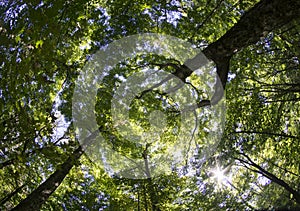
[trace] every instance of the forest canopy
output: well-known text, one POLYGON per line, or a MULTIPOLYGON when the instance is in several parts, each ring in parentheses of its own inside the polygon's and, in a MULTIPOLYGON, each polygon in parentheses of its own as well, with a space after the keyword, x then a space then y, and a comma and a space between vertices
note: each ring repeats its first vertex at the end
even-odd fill
POLYGON ((300 210, 300 203, 300 2, 296 0, 141 0, 134 1, 125 0, 43 0, 1 0, 0 5, 0 120, 0 210, 205 210, 300 210))

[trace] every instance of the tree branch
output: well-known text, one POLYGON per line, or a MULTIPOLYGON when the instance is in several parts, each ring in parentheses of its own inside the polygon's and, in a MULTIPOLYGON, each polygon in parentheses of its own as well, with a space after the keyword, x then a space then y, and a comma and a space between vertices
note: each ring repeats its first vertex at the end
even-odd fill
MULTIPOLYGON (((288 185, 290 184, 288 184, 284 181, 273 174, 264 169, 253 161, 252 160, 249 156, 244 153, 237 153, 245 157, 248 161, 248 162, 246 161, 247 164, 251 165, 251 166, 256 168, 258 171, 254 171, 261 174, 269 179, 273 182, 279 185, 284 188, 290 193, 294 196, 293 197, 298 204, 300 204, 300 193, 295 190, 288 185)), ((240 160, 238 161, 245 162, 245 161, 241 159, 237 159, 240 160)))
MULTIPOLYGON (((219 39, 215 42, 211 44, 205 49, 203 51, 204 55, 215 62, 217 67, 217 73, 225 90, 229 69, 229 63, 233 54, 244 48, 257 42, 268 33, 275 29, 280 28, 294 20, 299 19, 300 9, 300 1, 296 0, 262 0, 242 16, 240 20, 228 31, 219 39)), ((189 61, 198 60, 197 56, 189 61)))

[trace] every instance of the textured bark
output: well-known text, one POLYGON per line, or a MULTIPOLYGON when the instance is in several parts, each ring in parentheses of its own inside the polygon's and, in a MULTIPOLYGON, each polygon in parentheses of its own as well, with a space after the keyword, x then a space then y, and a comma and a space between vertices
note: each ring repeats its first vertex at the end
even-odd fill
POLYGON ((246 47, 257 42, 268 33, 276 29, 280 28, 294 20, 299 19, 300 9, 300 0, 262 0, 243 15, 236 25, 235 25, 229 30, 218 40, 207 47, 203 52, 207 58, 213 60, 217 66, 217 72, 225 89, 229 68, 229 61, 233 54, 246 47))
POLYGON ((45 181, 40 185, 39 186, 13 209, 11 210, 18 211, 23 211, 25 210, 36 211, 40 210, 42 206, 56 189, 57 189, 69 172, 74 165, 79 159, 83 153, 84 152, 84 148, 89 145, 90 142, 96 137, 99 132, 98 130, 88 136, 84 142, 85 144, 81 146, 78 147, 69 157, 66 161, 59 166, 58 166, 56 171, 45 181))

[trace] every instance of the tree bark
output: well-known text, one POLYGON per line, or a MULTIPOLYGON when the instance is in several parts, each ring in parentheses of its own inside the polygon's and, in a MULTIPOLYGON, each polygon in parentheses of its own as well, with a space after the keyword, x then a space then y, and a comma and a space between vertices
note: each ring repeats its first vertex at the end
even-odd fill
MULTIPOLYGON (((300 11, 300 0, 263 0, 243 15, 236 25, 235 25, 217 41, 209 45, 203 52, 206 57, 214 61, 217 66, 217 73, 219 76, 224 89, 226 84, 229 68, 229 62, 232 55, 243 48, 248 46, 257 42, 267 33, 284 25, 299 17, 300 11)), ((30 210, 32 211, 39 210, 49 197, 57 188, 83 153, 83 149, 80 145, 74 152, 51 176, 36 189, 25 199, 18 204, 13 210, 30 210)), ((178 71, 178 74, 183 75, 185 79, 191 74, 193 70, 189 71, 184 64, 183 67, 183 74, 178 71)), ((218 95, 216 99, 221 98, 218 95)), ((194 59, 198 59, 197 55, 194 59)))
MULTIPOLYGON (((207 58, 213 60, 216 64, 218 74, 224 89, 227 81, 229 69, 229 62, 233 54, 244 48, 257 42, 268 33, 276 29, 278 29, 290 23, 294 20, 300 20, 300 0, 262 0, 242 16, 238 22, 219 39, 215 42, 211 44, 202 52, 207 58)), ((197 55, 192 59, 187 61, 187 63, 198 63, 192 60, 198 60, 197 55)), ((193 69, 189 74, 190 75, 192 73, 193 69)))
POLYGON ((83 153, 86 146, 88 146, 91 141, 96 137, 99 132, 98 130, 97 130, 84 140, 84 144, 80 146, 70 155, 66 161, 59 166, 58 166, 56 171, 45 181, 41 184, 30 194, 23 200, 14 208, 11 210, 18 211, 22 211, 26 210, 35 211, 39 211, 42 206, 56 189, 57 189, 69 172, 74 165, 79 159, 83 153))
POLYGON ((58 187, 62 182, 63 180, 68 174, 71 169, 74 165, 75 161, 79 159, 83 152, 83 151, 80 145, 72 154, 63 164, 59 166, 55 172, 44 182, 36 189, 22 201, 13 209, 12 210, 16 211, 21 210, 19 211, 27 210, 34 211, 38 211, 51 195, 58 187))

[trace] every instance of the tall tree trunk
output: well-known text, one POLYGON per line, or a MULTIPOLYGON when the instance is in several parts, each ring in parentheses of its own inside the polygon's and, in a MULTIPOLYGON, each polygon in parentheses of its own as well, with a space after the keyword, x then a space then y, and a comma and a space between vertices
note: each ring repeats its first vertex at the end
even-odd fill
MULTIPOLYGON (((232 27, 229 31, 218 40, 207 47, 203 52, 207 58, 211 59, 217 64, 217 72, 221 80, 223 87, 225 87, 229 69, 229 61, 234 53, 241 49, 257 42, 266 33, 283 26, 299 16, 300 12, 300 0, 263 0, 243 15, 236 25, 232 27)), ((28 210, 32 211, 39 210, 45 202, 61 183, 73 166, 76 160, 78 160, 83 153, 82 147, 79 147, 52 175, 28 196, 28 197, 19 203, 13 210, 28 210)), ((192 70, 187 70, 187 68, 182 68, 183 74, 186 79, 192 72, 192 70)), ((216 96, 215 98, 219 98, 221 96, 216 96)), ((197 55, 194 60, 198 59, 197 55)))
MULTIPOLYGON (((227 81, 229 69, 229 62, 233 54, 246 47, 257 42, 268 33, 276 29, 278 29, 290 23, 295 20, 300 20, 300 0, 262 0, 242 16, 238 22, 219 39, 216 42, 212 43, 202 52, 207 58, 213 60, 216 64, 217 72, 224 89, 227 81)), ((200 60, 202 56, 198 55, 187 61, 181 70, 185 78, 189 76, 193 71, 199 67, 195 66, 189 72, 187 69, 188 64, 201 64, 200 60)), ((214 101, 220 100, 223 92, 215 91, 214 101)))
POLYGON ((83 153, 84 152, 84 148, 89 145, 90 142, 96 137, 99 132, 98 130, 97 130, 84 140, 84 144, 80 146, 70 155, 66 161, 59 166, 58 166, 56 171, 45 181, 41 184, 30 194, 23 200, 14 208, 11 210, 18 211, 22 211, 26 210, 31 211, 39 211, 42 206, 56 189, 57 189, 69 172, 74 165, 79 159, 83 153))

